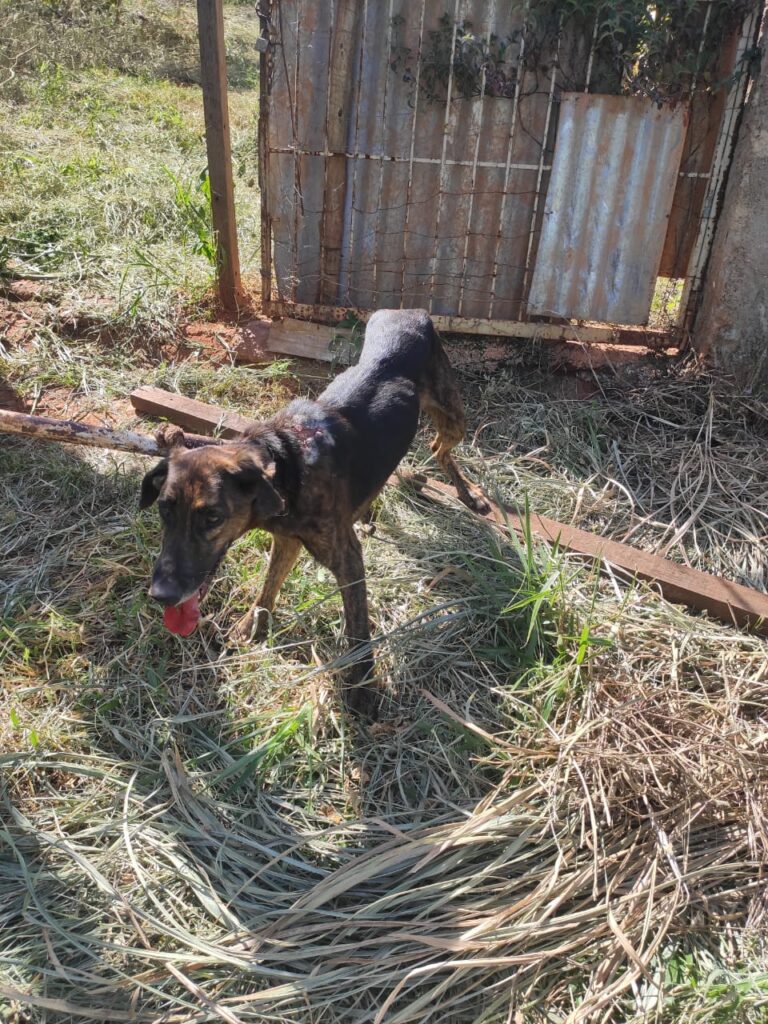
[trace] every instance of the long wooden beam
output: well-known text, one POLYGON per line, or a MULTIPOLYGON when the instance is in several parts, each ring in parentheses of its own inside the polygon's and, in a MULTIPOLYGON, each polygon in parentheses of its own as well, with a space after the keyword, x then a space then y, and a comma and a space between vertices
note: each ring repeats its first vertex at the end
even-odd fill
MULTIPOLYGON (((678 343, 672 332, 655 328, 600 324, 566 324, 448 316, 433 314, 431 318, 437 330, 443 333, 464 333, 502 338, 592 343, 636 345, 656 350, 673 347, 678 343)), ((281 300, 272 300, 264 304, 264 310, 269 316, 299 319, 328 324, 348 322, 351 317, 366 323, 374 311, 355 307, 342 307, 294 303, 281 300)))
MULTIPOLYGON (((679 564, 662 557, 535 514, 530 514, 530 530, 537 538, 592 560, 607 564, 630 577, 654 583, 667 600, 706 612, 722 621, 748 627, 768 636, 768 595, 761 592, 679 564)), ((456 498, 454 488, 435 479, 404 474, 396 475, 389 480, 395 484, 403 480, 418 487, 426 498, 443 501, 456 498)), ((490 502, 491 510, 483 519, 502 532, 513 530, 522 536, 527 526, 514 509, 490 502)), ((189 421, 183 416, 177 419, 177 396, 169 396, 169 402, 162 413, 167 419, 184 427, 189 426, 189 421)), ((215 407, 208 407, 207 419, 214 424, 222 421, 223 411, 215 407)))
MULTIPOLYGON (((671 561, 661 556, 531 513, 529 517, 531 535, 568 551, 608 565, 631 577, 656 584, 666 600, 706 612, 721 621, 747 627, 768 636, 768 595, 756 590, 671 561)), ((514 509, 489 501, 491 510, 480 517, 503 533, 513 531, 522 537, 526 533, 526 523, 514 509)), ((402 474, 401 478, 408 484, 415 487, 427 498, 440 501, 457 500, 455 490, 442 482, 415 474, 402 474)))

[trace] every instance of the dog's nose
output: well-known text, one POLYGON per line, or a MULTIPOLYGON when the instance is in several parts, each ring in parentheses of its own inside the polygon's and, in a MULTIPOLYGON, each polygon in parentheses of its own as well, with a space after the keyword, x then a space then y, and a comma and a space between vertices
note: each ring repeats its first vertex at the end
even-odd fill
POLYGON ((171 581, 164 579, 153 579, 148 592, 150 597, 156 600, 165 606, 170 606, 178 604, 181 599, 182 595, 180 588, 171 581))

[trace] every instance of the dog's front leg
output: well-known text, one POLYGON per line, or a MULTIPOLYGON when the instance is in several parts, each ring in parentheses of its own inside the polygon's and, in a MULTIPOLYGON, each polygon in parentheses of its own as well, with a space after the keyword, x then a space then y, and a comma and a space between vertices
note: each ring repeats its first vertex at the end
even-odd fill
POLYGON ((234 639, 247 640, 260 638, 266 633, 269 616, 274 609, 278 593, 281 587, 297 560, 302 546, 299 538, 277 535, 273 536, 267 571, 261 593, 254 607, 237 622, 233 631, 234 639))
POLYGON ((346 706, 352 711, 373 720, 378 716, 379 694, 373 678, 373 657, 370 647, 370 626, 362 549, 352 527, 343 532, 339 531, 335 536, 333 544, 313 546, 306 545, 314 556, 332 572, 341 590, 345 617, 345 634, 351 653, 361 646, 365 648, 351 667, 344 673, 342 695, 346 706))

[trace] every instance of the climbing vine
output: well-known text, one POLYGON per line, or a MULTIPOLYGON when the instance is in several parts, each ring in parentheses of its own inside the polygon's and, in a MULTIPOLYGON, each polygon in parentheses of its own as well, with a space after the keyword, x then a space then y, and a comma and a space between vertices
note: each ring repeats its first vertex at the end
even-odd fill
MULTIPOLYGON (((583 89, 588 51, 592 50, 591 75, 594 90, 647 96, 658 102, 681 100, 690 94, 694 80, 698 87, 714 91, 729 83, 760 55, 748 48, 738 66, 726 74, 720 66, 723 43, 755 5, 758 0, 659 0, 655 3, 639 0, 534 0, 525 8, 521 7, 521 26, 507 37, 477 33, 469 20, 456 23, 447 11, 439 19, 436 28, 425 31, 418 75, 418 91, 429 102, 445 102, 450 80, 452 96, 468 99, 482 95, 511 98, 514 94, 521 73, 530 72, 534 81, 553 66, 559 67, 564 88, 583 89)), ((403 17, 393 18, 393 44, 390 67, 415 89, 417 55, 402 43, 403 17)))

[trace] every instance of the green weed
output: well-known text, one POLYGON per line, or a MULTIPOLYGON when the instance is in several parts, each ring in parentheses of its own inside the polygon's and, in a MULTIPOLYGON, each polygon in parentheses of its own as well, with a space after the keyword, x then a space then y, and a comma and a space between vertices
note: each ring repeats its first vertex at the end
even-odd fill
POLYGON ((195 239, 192 250, 195 254, 204 256, 212 267, 216 267, 216 249, 211 220, 211 199, 210 182, 207 169, 201 171, 194 185, 185 184, 169 170, 165 169, 174 187, 174 201, 180 216, 183 222, 195 239))

